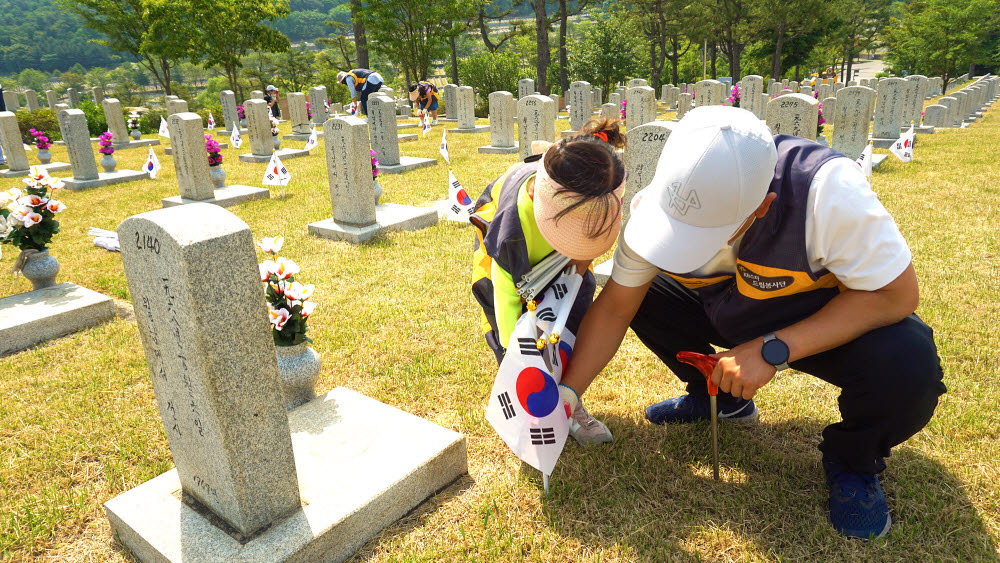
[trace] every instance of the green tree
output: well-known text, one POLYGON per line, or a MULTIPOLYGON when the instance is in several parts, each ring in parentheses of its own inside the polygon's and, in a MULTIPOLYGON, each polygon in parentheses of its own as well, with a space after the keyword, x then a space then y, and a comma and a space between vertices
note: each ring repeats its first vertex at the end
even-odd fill
POLYGON ((189 18, 197 24, 192 31, 192 48, 190 60, 199 61, 206 68, 218 66, 226 77, 232 90, 237 93, 239 99, 244 99, 238 80, 244 57, 252 51, 277 53, 286 51, 289 46, 288 38, 269 25, 289 14, 288 0, 216 0, 211 2, 196 2, 191 5, 189 18))
POLYGON ((451 31, 453 14, 461 12, 463 0, 440 0, 425 4, 408 0, 372 0, 362 6, 360 12, 355 11, 354 17, 362 23, 369 40, 376 45, 378 52, 389 56, 403 68, 406 82, 426 79, 431 63, 445 54, 444 44, 451 31))
POLYGON ((48 77, 43 72, 33 69, 24 69, 18 76, 17 81, 23 88, 35 90, 37 92, 41 92, 48 88, 50 84, 48 77))
POLYGON ((578 47, 572 50, 576 55, 571 61, 571 68, 574 76, 578 76, 596 86, 600 86, 605 93, 610 92, 613 85, 626 80, 641 72, 643 60, 642 55, 643 48, 642 35, 635 21, 620 12, 615 15, 596 11, 593 15, 595 22, 586 28, 583 40, 578 47))
POLYGON ((486 93, 497 91, 506 91, 516 93, 517 81, 524 76, 518 57, 512 52, 508 50, 496 52, 481 52, 461 61, 459 65, 460 75, 463 83, 473 87, 477 92, 486 93))
POLYGON ((900 17, 893 19, 886 33, 886 42, 889 47, 888 61, 896 75, 906 72, 942 76, 945 87, 956 76, 961 74, 977 58, 983 56, 983 46, 988 44, 987 38, 997 31, 999 8, 994 0, 916 0, 902 7, 900 17))
POLYGON ((118 51, 131 54, 146 70, 151 73, 167 94, 171 94, 171 70, 177 61, 189 53, 191 46, 189 39, 190 34, 185 24, 188 20, 183 3, 167 0, 58 0, 66 9, 80 17, 86 26, 104 35, 97 42, 118 51))

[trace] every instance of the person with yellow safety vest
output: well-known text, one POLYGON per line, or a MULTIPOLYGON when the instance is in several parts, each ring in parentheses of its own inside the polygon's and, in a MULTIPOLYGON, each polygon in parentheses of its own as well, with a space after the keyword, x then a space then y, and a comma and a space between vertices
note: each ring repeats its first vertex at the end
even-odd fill
MULTIPOLYGON (((554 251, 568 257, 585 277, 566 327, 574 333, 592 301, 596 286, 594 275, 588 268, 591 262, 611 248, 621 228, 621 207, 626 174, 623 162, 616 149, 624 147, 625 141, 617 119, 588 123, 578 134, 552 144, 536 141, 533 150, 536 154, 513 166, 488 186, 476 202, 470 221, 475 227, 473 294, 482 308, 482 331, 499 364, 503 359, 516 322, 525 311, 525 304, 517 293, 514 282, 554 251)), ((608 442, 614 439, 605 425, 594 419, 578 401, 570 421, 570 433, 581 445, 608 442)))
POLYGON ((436 125, 437 121, 439 102, 439 96, 437 88, 433 84, 423 81, 409 85, 409 99, 413 102, 417 102, 417 109, 429 112, 432 119, 432 125, 436 125))
POLYGON ((363 115, 367 115, 367 102, 370 95, 377 92, 384 85, 384 81, 380 74, 372 70, 359 68, 346 72, 342 71, 338 72, 337 79, 338 83, 343 83, 348 87, 352 101, 353 102, 360 100, 361 111, 363 115))

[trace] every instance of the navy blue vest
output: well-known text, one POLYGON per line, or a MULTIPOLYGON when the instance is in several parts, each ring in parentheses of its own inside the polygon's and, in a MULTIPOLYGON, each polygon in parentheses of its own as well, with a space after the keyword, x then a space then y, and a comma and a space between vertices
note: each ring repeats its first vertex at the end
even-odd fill
POLYGON ((743 236, 737 255, 737 274, 709 277, 663 272, 697 293, 714 328, 734 346, 793 324, 813 314, 840 292, 840 284, 834 275, 826 270, 815 272, 810 270, 805 240, 805 224, 809 191, 813 178, 821 166, 833 159, 845 157, 840 153, 811 141, 787 135, 776 135, 774 139, 778 155, 774 177, 768 190, 778 195, 765 217, 756 220, 743 236))

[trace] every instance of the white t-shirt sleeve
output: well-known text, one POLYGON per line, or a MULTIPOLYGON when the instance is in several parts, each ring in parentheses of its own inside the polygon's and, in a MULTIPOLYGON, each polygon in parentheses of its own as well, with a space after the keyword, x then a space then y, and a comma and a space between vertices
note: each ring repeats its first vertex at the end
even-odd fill
POLYGON ((646 261, 628 247, 622 233, 619 237, 613 259, 613 265, 611 277, 617 284, 628 287, 636 287, 644 285, 657 276, 659 269, 654 265, 646 261))
POLYGON ((815 271, 827 268, 849 289, 871 291, 882 288, 897 278, 911 263, 912 255, 894 220, 878 199, 861 170, 856 163, 847 158, 838 158, 823 165, 814 177, 808 198, 809 211, 806 216, 806 244, 811 268, 815 271))

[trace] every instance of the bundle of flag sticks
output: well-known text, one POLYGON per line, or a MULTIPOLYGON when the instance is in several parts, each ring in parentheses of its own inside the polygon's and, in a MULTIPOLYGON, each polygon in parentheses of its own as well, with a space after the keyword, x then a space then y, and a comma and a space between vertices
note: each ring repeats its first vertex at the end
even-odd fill
POLYGON ((562 272, 569 263, 570 259, 554 251, 536 265, 515 284, 518 295, 526 301, 530 301, 543 292, 562 272))

